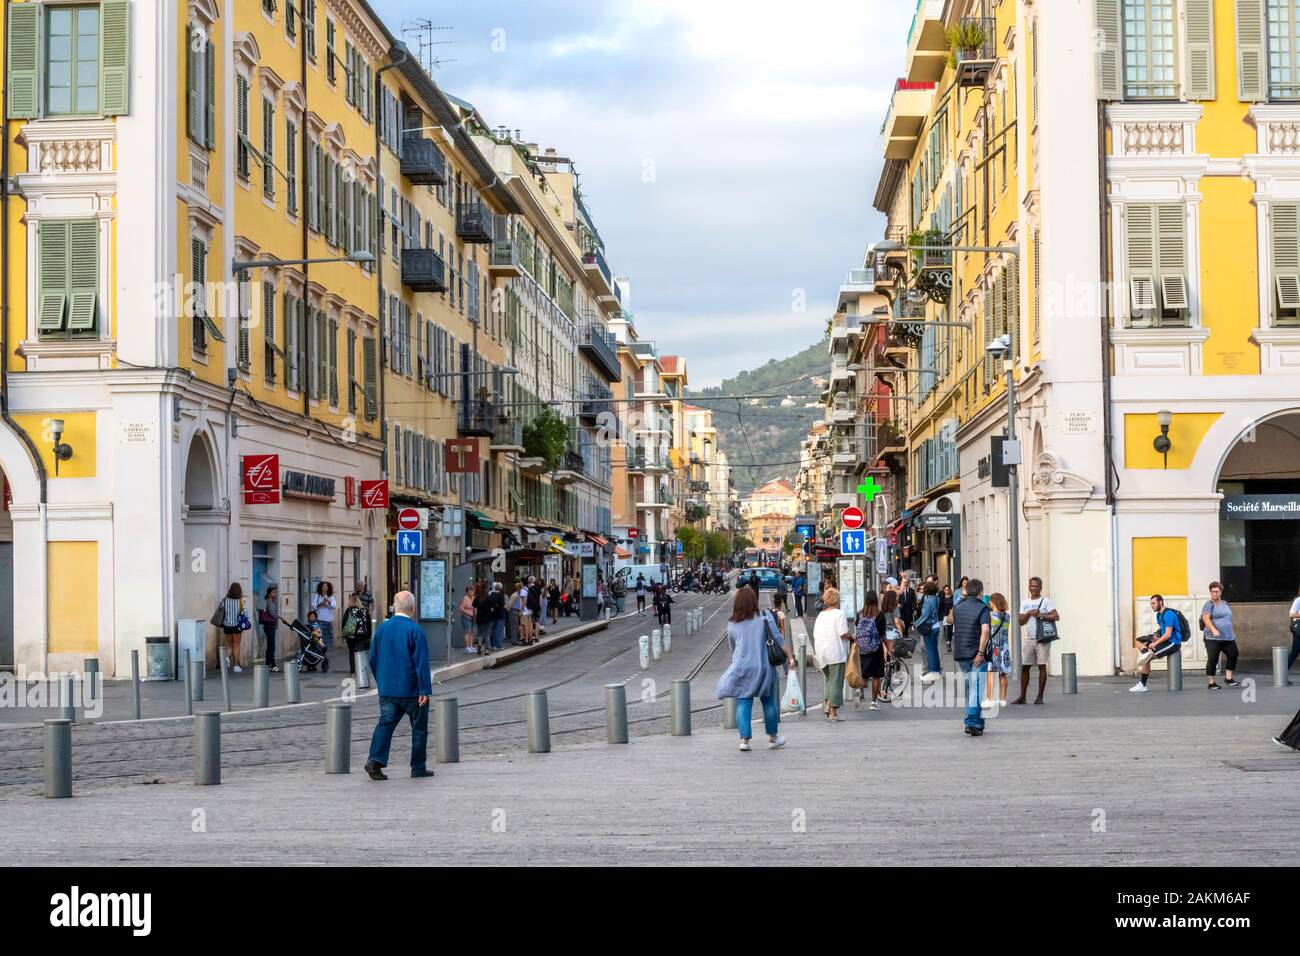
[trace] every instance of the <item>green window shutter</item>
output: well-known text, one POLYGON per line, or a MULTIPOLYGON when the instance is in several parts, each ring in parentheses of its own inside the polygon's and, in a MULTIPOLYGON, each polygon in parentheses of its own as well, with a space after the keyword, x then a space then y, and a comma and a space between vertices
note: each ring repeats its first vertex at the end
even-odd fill
POLYGON ((1118 100, 1123 98, 1122 10, 1122 0, 1096 0, 1096 35, 1100 45, 1097 54, 1098 95, 1101 100, 1118 100))
POLYGON ((319 231, 318 199, 319 187, 319 151, 316 144, 308 141, 307 156, 306 208, 309 228, 314 231, 319 231))
POLYGON ((337 349, 338 329, 338 322, 332 318, 328 324, 329 337, 328 344, 328 372, 329 402, 331 406, 337 406, 339 402, 338 373, 338 353, 337 349))
POLYGON ((1019 298, 1019 260, 1015 257, 1010 257, 1006 279, 1006 331, 1009 335, 1012 347, 1012 353, 1018 356, 1020 352, 1020 336, 1021 328, 1019 298))
POLYGON ((266 198, 274 199, 275 191, 274 139, 275 121, 275 109, 273 100, 264 98, 262 106, 263 127, 262 132, 263 147, 262 152, 263 190, 266 198))
POLYGON ((39 70, 39 19, 43 6, 36 4, 20 4, 8 7, 8 39, 6 57, 7 64, 8 118, 15 119, 23 118, 32 119, 37 117, 39 70))
POLYGON ((1293 204, 1275 204, 1271 208, 1272 254, 1272 269, 1278 308, 1290 310, 1300 309, 1300 206, 1293 204))
POLYGON ((268 343, 275 344, 275 309, 276 291, 274 285, 268 281, 264 281, 262 286, 263 292, 263 322, 264 338, 268 343))
POLYGON ((336 209, 337 193, 336 166, 332 158, 327 156, 325 160, 324 204, 325 234, 330 245, 336 245, 336 209))
POLYGON ((1182 203, 1160 204, 1156 209, 1157 263, 1159 275, 1161 309, 1162 313, 1176 310, 1182 313, 1181 318, 1164 318, 1162 324, 1187 324, 1190 305, 1187 277, 1186 222, 1185 208, 1182 203))
POLYGON ((290 121, 286 121, 286 155, 285 164, 287 188, 286 193, 287 209, 290 214, 296 214, 298 205, 297 194, 298 190, 297 175, 297 130, 295 124, 290 121))
POLYGON ((1185 35, 1187 70, 1186 97, 1191 100, 1211 100, 1215 98, 1215 75, 1213 0, 1185 0, 1185 35))
POLYGON ((1130 308, 1133 327, 1148 327, 1152 322, 1152 318, 1157 308, 1156 282, 1155 213, 1152 205, 1132 204, 1126 208, 1126 242, 1128 278, 1130 290, 1130 308))
POLYGON ((369 421, 377 418, 377 368, 378 360, 376 339, 369 337, 363 340, 363 367, 365 416, 369 421))
POLYGON ((129 40, 130 28, 128 0, 102 0, 100 7, 101 22, 100 43, 100 85, 101 111, 106 115, 123 115, 128 112, 129 98, 129 40))
POLYGON ((994 331, 995 319, 992 305, 993 297, 992 290, 986 285, 982 295, 982 329, 983 343, 985 347, 984 370, 984 391, 988 391, 992 388, 993 362, 987 351, 987 347, 995 337, 994 331))
POLYGON ((69 310, 68 331, 90 332, 96 330, 99 265, 99 223, 93 220, 70 222, 68 230, 69 264, 69 310))
POLYGON ((42 221, 38 225, 38 261, 39 299, 38 332, 52 332, 62 330, 69 283, 68 266, 69 222, 42 221))
POLYGON ((328 82, 332 84, 336 83, 335 42, 335 35, 336 27, 334 21, 327 17, 326 22, 326 74, 328 82))
POLYGON ((327 399, 329 394, 328 382, 329 368, 329 344, 327 315, 322 311, 318 310, 316 314, 317 327, 316 332, 318 346, 317 351, 317 397, 323 401, 327 399))
POLYGON ((244 179, 249 177, 249 142, 248 138, 249 128, 249 85, 247 79, 240 75, 236 79, 235 104, 238 142, 237 147, 237 174, 244 179))
POLYGON ((1264 0, 1236 0, 1237 62, 1238 99, 1247 102, 1258 102, 1267 99, 1266 75, 1267 65, 1265 43, 1265 19, 1264 0))
POLYGON ((203 70, 202 58, 195 49, 195 43, 198 32, 192 27, 187 32, 186 54, 187 74, 187 133, 192 140, 201 141, 203 137, 202 127, 198 118, 200 114, 200 102, 202 95, 201 71, 203 70))
POLYGON ((236 276, 238 297, 237 362, 239 369, 246 371, 251 368, 251 343, 250 338, 251 296, 250 276, 246 270, 241 270, 236 276))
POLYGON ((215 46, 209 41, 206 45, 205 55, 206 81, 205 85, 206 99, 204 106, 204 118, 205 134, 203 138, 208 150, 214 150, 216 146, 216 81, 215 77, 216 51, 215 46))

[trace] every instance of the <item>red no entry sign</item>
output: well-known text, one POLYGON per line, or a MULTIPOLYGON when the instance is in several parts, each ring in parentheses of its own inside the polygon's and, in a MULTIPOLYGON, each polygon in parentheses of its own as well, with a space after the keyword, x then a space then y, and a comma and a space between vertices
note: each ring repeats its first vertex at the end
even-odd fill
POLYGON ((420 526, 420 515, 418 510, 414 508, 403 508, 398 512, 397 519, 398 527, 402 530, 409 531, 418 530, 420 526))
POLYGON ((841 513, 841 522, 843 527, 847 529, 853 530, 861 528, 865 522, 865 517, 863 511, 856 507, 848 507, 841 513))

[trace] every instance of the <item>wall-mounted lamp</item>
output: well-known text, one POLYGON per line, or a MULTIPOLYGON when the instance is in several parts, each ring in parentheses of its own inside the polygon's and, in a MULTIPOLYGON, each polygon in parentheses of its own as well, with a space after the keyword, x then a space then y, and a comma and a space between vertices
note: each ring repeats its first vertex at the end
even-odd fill
POLYGON ((1154 449, 1163 456, 1164 468, 1168 469, 1168 454, 1172 447, 1172 443, 1169 437, 1169 433, 1173 417, 1173 413, 1169 411, 1159 411, 1157 415, 1161 433, 1153 442, 1154 449))
POLYGON ((64 420, 54 419, 50 421, 50 430, 53 441, 53 453, 55 461, 55 470, 56 478, 59 474, 59 462, 69 460, 74 453, 71 446, 61 441, 65 429, 64 420))

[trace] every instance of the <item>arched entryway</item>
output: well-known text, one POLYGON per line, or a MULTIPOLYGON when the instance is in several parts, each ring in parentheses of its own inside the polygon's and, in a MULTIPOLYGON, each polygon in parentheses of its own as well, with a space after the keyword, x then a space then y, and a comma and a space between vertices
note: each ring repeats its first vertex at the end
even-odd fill
POLYGON ((1243 432, 1228 452, 1220 468, 1216 489, 1223 497, 1220 506, 1220 569, 1226 599, 1234 605, 1289 603, 1296 596, 1300 578, 1300 408, 1278 414, 1260 422, 1243 432))
POLYGON ((184 476, 182 581, 180 617, 207 619, 215 606, 219 590, 223 592, 227 583, 219 580, 224 564, 222 552, 222 529, 228 519, 220 505, 222 500, 215 455, 206 436, 198 434, 191 441, 186 459, 184 476))

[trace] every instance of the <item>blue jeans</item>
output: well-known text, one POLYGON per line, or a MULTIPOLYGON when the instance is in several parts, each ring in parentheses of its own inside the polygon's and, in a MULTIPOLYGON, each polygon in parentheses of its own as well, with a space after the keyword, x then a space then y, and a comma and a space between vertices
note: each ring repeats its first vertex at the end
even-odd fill
POLYGON ((976 671, 971 660, 957 660, 957 664, 963 676, 964 688, 966 700, 966 712, 964 724, 967 728, 983 730, 986 725, 981 713, 981 701, 983 696, 986 671, 982 667, 976 671))
POLYGON ((941 663, 938 646, 938 630, 931 622, 916 625, 923 638, 926 656, 926 671, 936 673, 941 672, 941 663))
POLYGON ((418 772, 426 769, 426 759, 429 707, 427 703, 421 707, 416 697, 402 698, 381 696, 379 721, 373 733, 369 757, 370 762, 382 767, 387 765, 394 731, 404 716, 409 717, 412 731, 411 742, 411 772, 418 772))
MULTIPOLYGON (((779 730, 779 689, 774 685, 768 696, 761 698, 765 732, 770 736, 776 736, 779 730)), ((748 740, 752 734, 751 724, 753 698, 738 698, 736 704, 736 715, 738 732, 741 739, 748 740)))
POLYGON ((492 649, 497 650, 502 649, 505 643, 506 623, 504 619, 493 621, 491 629, 491 645, 492 649))
POLYGON ((322 641, 325 649, 329 651, 333 649, 333 634, 332 621, 318 621, 317 624, 321 632, 322 641))

